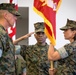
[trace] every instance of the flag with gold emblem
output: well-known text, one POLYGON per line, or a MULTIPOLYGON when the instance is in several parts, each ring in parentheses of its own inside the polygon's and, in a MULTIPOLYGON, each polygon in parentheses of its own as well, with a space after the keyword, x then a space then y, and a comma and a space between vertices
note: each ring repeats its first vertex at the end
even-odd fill
POLYGON ((61 0, 34 0, 34 11, 44 19, 45 25, 45 33, 53 45, 56 45, 56 13, 61 3, 61 0))

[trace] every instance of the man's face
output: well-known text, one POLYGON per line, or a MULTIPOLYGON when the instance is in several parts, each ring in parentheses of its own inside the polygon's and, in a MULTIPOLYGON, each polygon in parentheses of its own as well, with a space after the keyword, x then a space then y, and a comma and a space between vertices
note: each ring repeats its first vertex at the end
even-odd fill
POLYGON ((42 44, 46 42, 46 38, 47 38, 44 32, 38 32, 34 34, 34 35, 36 39, 39 44, 42 44))
POLYGON ((18 18, 14 15, 8 12, 7 11, 6 18, 6 19, 9 24, 9 26, 13 26, 17 19, 18 18))

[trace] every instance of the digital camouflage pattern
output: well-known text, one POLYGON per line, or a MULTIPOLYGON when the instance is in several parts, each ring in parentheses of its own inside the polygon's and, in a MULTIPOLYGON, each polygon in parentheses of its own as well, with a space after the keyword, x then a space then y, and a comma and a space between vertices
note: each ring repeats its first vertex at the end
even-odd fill
POLYGON ((17 75, 22 75, 23 71, 26 66, 26 65, 25 61, 21 55, 17 55, 16 64, 16 71, 17 75))
POLYGON ((24 58, 26 62, 26 70, 27 70, 26 74, 29 75, 49 75, 48 71, 50 66, 50 64, 47 57, 48 44, 44 45, 46 46, 41 46, 37 44, 33 45, 25 46, 26 45, 21 46, 21 53, 20 51, 21 54, 24 58))
POLYGON ((67 58, 59 60, 57 66, 58 64, 57 69, 57 74, 55 75, 76 75, 76 41, 70 44, 65 45, 64 47, 66 51, 67 51, 69 56, 67 58))
POLYGON ((11 13, 16 16, 20 16, 20 14, 15 8, 15 4, 6 3, 2 3, 1 5, 0 3, 0 10, 7 10, 11 13))
POLYGON ((4 28, 0 25, 0 48, 2 51, 2 56, 0 58, 0 75, 15 75, 15 65, 14 52, 14 46, 11 39, 9 37, 4 28))
POLYGON ((67 19, 67 21, 66 25, 59 29, 61 30, 65 30, 71 28, 76 28, 76 21, 71 20, 67 19))
POLYGON ((34 24, 35 32, 44 32, 45 26, 44 27, 44 22, 38 22, 34 24))

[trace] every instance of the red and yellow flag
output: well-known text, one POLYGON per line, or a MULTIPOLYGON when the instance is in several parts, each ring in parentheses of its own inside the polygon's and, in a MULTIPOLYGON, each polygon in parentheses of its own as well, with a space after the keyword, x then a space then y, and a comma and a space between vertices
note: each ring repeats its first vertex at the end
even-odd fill
POLYGON ((49 39, 53 45, 56 45, 56 13, 61 3, 61 0, 34 0, 34 11, 44 19, 45 25, 45 33, 46 35, 49 39))

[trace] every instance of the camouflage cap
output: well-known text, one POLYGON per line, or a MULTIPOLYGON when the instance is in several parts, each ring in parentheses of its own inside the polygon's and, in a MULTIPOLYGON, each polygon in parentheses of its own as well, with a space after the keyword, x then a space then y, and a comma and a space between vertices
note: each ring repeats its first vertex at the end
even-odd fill
POLYGON ((11 13, 16 16, 20 16, 20 14, 15 8, 15 4, 6 3, 2 3, 1 5, 0 3, 0 10, 7 10, 11 13))
POLYGON ((72 28, 76 28, 76 21, 71 20, 67 19, 67 22, 65 26, 61 28, 60 29, 60 30, 64 30, 72 28))
POLYGON ((44 32, 44 27, 45 29, 44 25, 44 22, 38 22, 34 24, 35 30, 35 32, 44 32))

